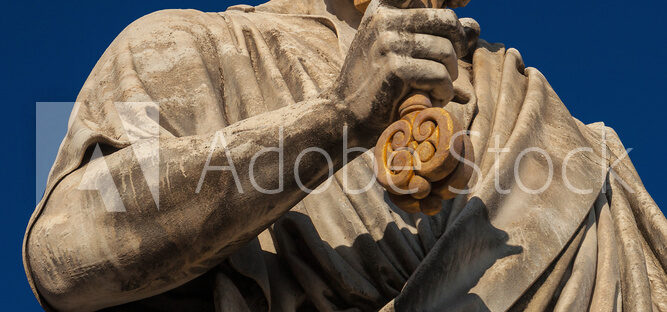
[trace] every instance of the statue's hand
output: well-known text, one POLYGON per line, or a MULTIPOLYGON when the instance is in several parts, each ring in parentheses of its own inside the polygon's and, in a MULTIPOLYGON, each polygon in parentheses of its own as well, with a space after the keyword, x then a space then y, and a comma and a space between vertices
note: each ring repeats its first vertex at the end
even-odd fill
POLYGON ((415 89, 427 92, 436 106, 450 101, 454 95, 453 82, 458 76, 457 56, 462 54, 467 48, 466 32, 453 10, 424 8, 400 9, 390 3, 402 1, 384 0, 376 10, 362 22, 353 41, 336 85, 329 91, 325 93, 339 103, 343 103, 353 114, 361 125, 360 140, 365 143, 373 144, 381 132, 398 117, 396 105, 405 97, 409 91, 415 89))

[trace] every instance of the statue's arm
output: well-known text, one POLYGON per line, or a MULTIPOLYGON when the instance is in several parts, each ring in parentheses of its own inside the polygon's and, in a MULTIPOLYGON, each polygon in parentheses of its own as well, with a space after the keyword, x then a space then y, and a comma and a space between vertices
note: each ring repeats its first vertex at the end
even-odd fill
MULTIPOLYGON (((39 217, 28 231, 26 252, 27 266, 39 292, 54 308, 65 310, 91 310, 148 297, 181 285, 211 268, 238 246, 255 236, 306 195, 298 186, 294 170, 300 153, 310 147, 318 147, 330 157, 334 171, 342 164, 344 125, 349 129, 349 147, 359 146, 370 147, 379 133, 390 123, 398 101, 412 89, 427 90, 436 101, 448 102, 453 96, 452 80, 458 75, 456 57, 466 34, 452 11, 421 9, 401 10, 385 5, 360 27, 335 85, 319 97, 231 124, 218 133, 159 139, 159 208, 155 203, 137 155, 148 158, 155 150, 146 142, 115 150, 108 147, 104 157, 85 160, 83 165, 60 180, 50 194, 39 217), (88 177, 103 176, 106 171, 112 176, 126 212, 107 212, 108 205, 98 191, 82 190, 80 183, 88 177), (273 152, 253 160, 254 155, 265 147, 281 146, 281 126, 284 150, 281 169, 273 152), (283 190, 277 194, 267 194, 254 187, 249 168, 254 160, 254 177, 263 189, 275 189, 283 181, 283 190), (230 158, 236 170, 208 171, 197 190, 210 154, 209 166, 229 166, 230 158)), ((175 90, 182 93, 169 96, 192 101, 202 94, 201 86, 216 86, 216 80, 203 83, 173 73, 198 73, 213 80, 211 69, 214 58, 205 54, 217 49, 199 46, 213 40, 202 40, 204 26, 219 21, 219 16, 182 11, 144 18, 144 23, 128 27, 105 53, 81 92, 92 95, 83 101, 93 106, 116 101, 131 101, 138 95, 151 94, 141 88, 168 93, 175 90), (176 67, 164 66, 164 59, 179 60, 176 67), (147 71, 141 75, 130 70, 135 69, 147 71)), ((301 158, 299 169, 302 184, 311 189, 323 181, 329 171, 329 162, 321 153, 310 151, 301 158)), ((88 111, 104 115, 108 110, 96 108, 88 111)))
MULTIPOLYGON (((40 217, 33 226, 28 244, 29 264, 38 289, 46 300, 60 309, 95 309, 142 298, 159 293, 188 281, 210 269, 237 246, 255 236, 306 195, 297 184, 294 169, 299 152, 313 146, 322 148, 331 158, 335 170, 342 164, 344 126, 355 124, 349 115, 328 100, 310 100, 257 116, 229 126, 215 134, 160 140, 159 208, 155 204, 136 155, 151 155, 150 144, 138 144, 121 149, 89 162, 65 177, 53 191, 40 217), (110 171, 116 184, 107 187, 116 187, 121 197, 125 212, 108 212, 109 205, 97 191, 82 190, 80 186, 86 176, 101 176, 110 171), (284 145, 282 174, 278 162, 278 153, 267 153, 254 161, 254 176, 261 189, 276 189, 282 177, 284 190, 277 195, 266 194, 254 186, 249 173, 251 158, 265 147, 276 147, 284 145), (219 171, 204 168, 210 154, 210 166, 228 166, 231 158, 238 180, 230 168, 219 171), (222 148, 223 137, 228 145, 222 148), (281 127, 283 143, 280 138, 281 127)), ((325 157, 315 151, 302 156, 299 167, 300 181, 307 187, 313 189, 326 178, 329 166, 325 157)))

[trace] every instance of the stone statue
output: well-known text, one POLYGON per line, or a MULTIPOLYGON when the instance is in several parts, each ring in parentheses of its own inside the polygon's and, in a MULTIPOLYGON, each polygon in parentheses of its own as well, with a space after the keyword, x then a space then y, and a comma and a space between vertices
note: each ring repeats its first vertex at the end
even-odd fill
POLYGON ((458 19, 451 9, 465 5, 467 0, 272 0, 256 7, 240 5, 218 14, 190 10, 165 10, 148 15, 131 24, 113 41, 90 74, 79 95, 43 197, 28 224, 23 246, 25 270, 34 292, 44 309, 68 311, 399 311, 618 311, 667 311, 667 221, 642 184, 615 131, 601 123, 586 125, 572 117, 539 70, 524 67, 519 51, 478 39, 480 28, 473 19, 458 19), (470 140, 452 166, 468 167, 469 178, 448 200, 438 201, 434 209, 413 213, 375 181, 373 147, 384 130, 399 118, 399 106, 413 92, 422 92, 434 107, 442 107, 470 140))

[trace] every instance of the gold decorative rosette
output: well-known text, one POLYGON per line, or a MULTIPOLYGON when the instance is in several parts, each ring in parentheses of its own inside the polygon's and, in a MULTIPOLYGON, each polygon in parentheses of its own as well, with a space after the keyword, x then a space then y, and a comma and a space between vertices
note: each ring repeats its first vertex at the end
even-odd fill
POLYGON ((389 126, 381 135, 375 147, 375 158, 378 171, 377 180, 388 191, 390 200, 403 210, 409 213, 423 212, 428 215, 435 215, 442 209, 442 200, 454 198, 460 191, 464 190, 472 174, 472 162, 474 162, 473 148, 469 137, 456 119, 444 108, 433 107, 429 97, 422 93, 413 93, 399 107, 400 119, 389 126), (466 166, 462 159, 470 161, 466 166))

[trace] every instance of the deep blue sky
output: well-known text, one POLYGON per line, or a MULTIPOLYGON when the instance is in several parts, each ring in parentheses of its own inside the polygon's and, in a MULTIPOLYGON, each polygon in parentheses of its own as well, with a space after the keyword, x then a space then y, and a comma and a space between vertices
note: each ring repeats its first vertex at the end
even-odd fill
MULTIPOLYGON (((663 1, 644 1, 635 6, 628 6, 632 2, 616 0, 571 2, 522 0, 506 1, 489 1, 473 0, 468 7, 458 11, 460 16, 474 17, 482 25, 482 37, 488 41, 502 42, 521 51, 527 66, 536 67, 542 71, 574 116, 586 123, 603 121, 617 130, 626 147, 634 148, 630 155, 649 192, 663 209, 667 206, 667 197, 664 193, 666 170, 662 164, 667 153, 664 136, 667 131, 665 119, 665 52, 667 39, 664 14, 667 8, 663 1)), ((194 8, 204 11, 222 11, 229 5, 238 3, 257 4, 264 1, 150 0, 82 1, 62 2, 52 1, 15 1, 4 3, 3 16, 0 20, 3 43, 0 56, 3 61, 1 86, 5 111, 2 126, 4 136, 3 167, 5 204, 3 210, 1 267, 5 270, 0 291, 3 297, 3 310, 40 310, 26 283, 21 261, 20 247, 27 220, 34 207, 36 171, 36 125, 48 135, 46 142, 40 142, 39 159, 51 159, 64 132, 67 114, 61 109, 44 110, 36 117, 35 102, 72 102, 93 66, 106 47, 127 24, 152 11, 167 8, 194 8)), ((49 165, 41 164, 39 172, 48 170, 49 165)), ((44 173, 36 178, 43 182, 44 173)))

